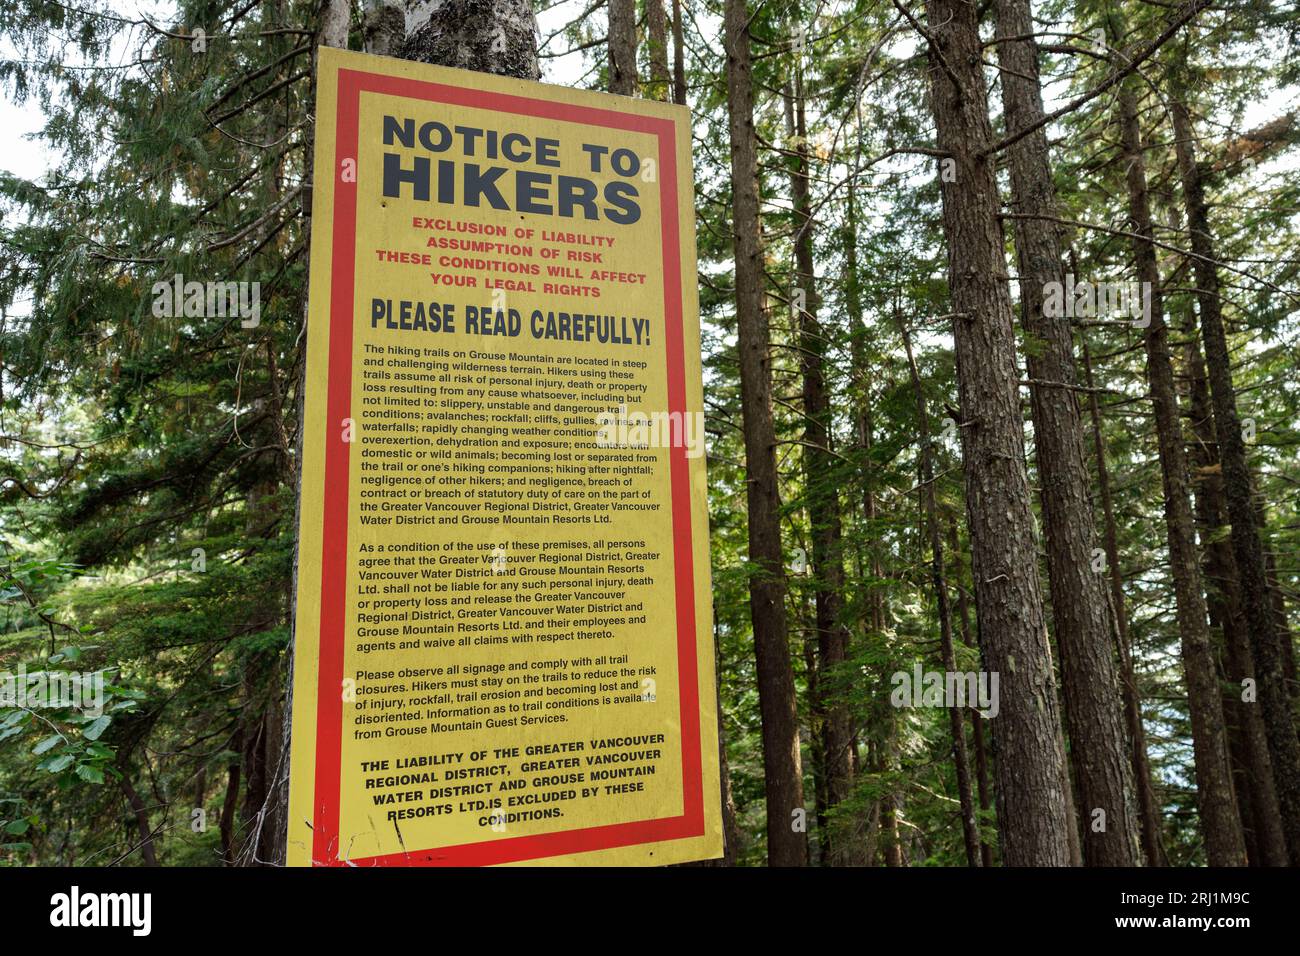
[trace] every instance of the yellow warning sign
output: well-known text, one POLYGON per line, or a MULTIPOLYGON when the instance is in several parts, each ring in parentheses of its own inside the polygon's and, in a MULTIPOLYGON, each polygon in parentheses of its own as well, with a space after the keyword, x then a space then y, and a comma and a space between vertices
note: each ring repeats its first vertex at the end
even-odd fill
POLYGON ((319 64, 293 698, 289 863, 300 865, 457 865, 510 863, 669 864, 722 854, 689 116, 679 107, 322 48, 319 64))

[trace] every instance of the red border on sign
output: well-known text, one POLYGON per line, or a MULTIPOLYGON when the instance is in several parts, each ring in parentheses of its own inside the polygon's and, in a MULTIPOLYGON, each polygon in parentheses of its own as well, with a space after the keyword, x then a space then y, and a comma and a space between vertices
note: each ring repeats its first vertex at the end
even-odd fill
POLYGON ((338 440, 335 431, 351 414, 357 203, 357 184, 340 178, 341 159, 358 156, 360 95, 363 91, 655 135, 659 143, 668 411, 686 413, 686 372, 684 351, 675 126, 671 120, 346 69, 339 70, 338 80, 330 315, 317 721, 317 740, 313 808, 313 865, 482 865, 534 859, 703 835, 705 831, 689 474, 684 446, 670 448, 670 463, 684 812, 679 816, 500 839, 350 860, 341 859, 339 834, 343 714, 341 694, 344 667, 350 444, 338 440))

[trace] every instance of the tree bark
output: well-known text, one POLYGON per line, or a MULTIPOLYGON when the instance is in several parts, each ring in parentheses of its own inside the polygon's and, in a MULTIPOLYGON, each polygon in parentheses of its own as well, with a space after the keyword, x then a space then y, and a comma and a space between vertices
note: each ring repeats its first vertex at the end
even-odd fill
POLYGON ((680 105, 686 105, 685 53, 684 44, 681 0, 673 0, 673 20, 672 24, 673 40, 673 101, 680 105))
POLYGON ((721 811, 723 838, 723 857, 690 864, 682 864, 683 866, 726 867, 735 866, 741 841, 740 829, 737 822, 737 810, 732 790, 726 744, 726 729, 722 704, 722 676, 719 627, 716 605, 713 613, 714 629, 715 671, 717 687, 715 696, 718 731, 718 750, 721 811))
POLYGON ((321 7, 321 12, 318 36, 318 45, 347 49, 350 26, 351 4, 345 0, 325 0, 321 7))
POLYGON ((1290 633, 1281 632, 1272 610, 1261 532, 1253 499, 1253 487, 1231 373, 1231 363, 1222 316, 1214 244, 1210 228, 1202 174, 1195 157, 1194 132, 1182 89, 1176 86, 1171 103, 1177 157, 1192 249, 1201 329, 1222 473, 1222 481, 1243 614, 1252 647, 1259 702, 1268 741, 1278 803, 1290 858, 1300 861, 1300 744, 1285 678, 1283 641, 1290 641, 1290 633))
POLYGON ((1139 280, 1149 292, 1150 321, 1144 332, 1148 377, 1161 466, 1167 539, 1191 722, 1200 825, 1210 866, 1243 866, 1244 848, 1232 788, 1223 712, 1212 653, 1203 584, 1194 540, 1194 521, 1189 499, 1187 463, 1178 412, 1172 363, 1170 356, 1147 185, 1136 99, 1126 84, 1118 97, 1130 216, 1135 234, 1132 245, 1139 280))
POLYGON ((366 0, 362 26, 363 39, 365 52, 377 55, 393 56, 405 39, 405 14, 397 4, 388 0, 366 0))
MULTIPOLYGON (((856 478, 861 487, 861 532, 854 537, 856 567, 859 579, 870 578, 864 585, 859 621, 868 635, 878 635, 882 627, 883 613, 880 591, 876 583, 880 577, 880 561, 874 531, 875 501, 869 469, 869 457, 872 441, 872 416, 869 390, 870 370, 859 267, 856 216, 856 187, 851 181, 848 187, 847 210, 841 229, 841 242, 844 258, 843 289, 850 353, 850 377, 849 400, 851 404, 855 452, 860 470, 856 478)), ((854 834, 865 834, 853 840, 851 865, 875 865, 880 823, 880 802, 878 798, 860 812, 854 834)), ((851 734, 850 751, 855 779, 862 768, 863 761, 859 756, 861 731, 856 730, 851 734)), ((853 653, 853 633, 850 629, 848 652, 853 653)), ((871 766, 869 741, 866 766, 871 766)))
MULTIPOLYGON (((1031 385, 1031 402, 1055 637, 1058 641, 1072 764, 1084 816, 1083 858, 1089 866, 1138 866, 1138 824, 1121 694, 1115 659, 1116 638, 1114 615, 1101 574, 1091 570, 1096 537, 1079 409, 1071 387, 1031 385)), ((1043 299, 1051 282, 1064 289, 1065 277, 1056 225, 1049 220, 1058 215, 1045 126, 1009 146, 1008 155, 1013 210, 1030 218, 1015 220, 1022 322, 1032 346, 1026 349, 1030 381, 1074 385, 1075 369, 1070 323, 1067 315, 1046 316, 1043 299)), ((1030 127, 1044 116, 1030 0, 996 0, 998 51, 1005 125, 1009 131, 1030 127)))
MULTIPOLYGON (((793 89, 788 83, 785 93, 788 132, 797 144, 791 180, 796 268, 794 296, 800 340, 804 426, 803 466, 812 551, 811 566, 815 580, 815 626, 817 638, 817 694, 814 699, 821 716, 821 767, 825 777, 824 810, 828 818, 852 793, 851 724, 842 683, 849 635, 843 619, 844 577, 841 510, 835 473, 836 459, 830 448, 832 413, 825 380, 826 334, 818 319, 819 300, 814 267, 812 210, 809 185, 810 167, 802 78, 796 67, 793 89)), ((829 864, 846 865, 850 855, 827 830, 823 832, 829 864)))
MULTIPOLYGON (((235 820, 240 784, 241 769, 239 759, 234 759, 227 766, 227 785, 219 820, 219 828, 223 860, 228 867, 236 865, 237 848, 235 842, 235 820)), ((242 750, 242 732, 237 731, 231 747, 237 751, 242 750)))
POLYGON ((724 19, 733 200, 737 345, 740 372, 747 479, 749 558, 754 567, 749 583, 764 756, 769 865, 798 866, 807 865, 807 832, 792 825, 793 816, 805 812, 796 695, 789 650, 785 601, 786 587, 780 534, 768 321, 765 306, 763 260, 760 228, 757 141, 753 118, 753 86, 748 15, 745 0, 726 0, 724 19))
POLYGON ((1221 630, 1226 659, 1224 705, 1238 806, 1249 861, 1252 865, 1287 866, 1288 855, 1268 752, 1266 731, 1258 707, 1241 700, 1242 680, 1255 672, 1240 601, 1238 576, 1230 542, 1222 533, 1225 513, 1218 450, 1203 360, 1196 340, 1194 324, 1189 315, 1189 335, 1185 346, 1189 396, 1188 409, 1196 441, 1192 445, 1195 511, 1201 541, 1210 621, 1221 630))
MULTIPOLYGON (((1282 590, 1277 571, 1275 554, 1271 549, 1267 549, 1264 554, 1266 571, 1271 597, 1271 608, 1277 623, 1278 633, 1284 636, 1281 647, 1283 676, 1294 706, 1300 707, 1300 678, 1297 673, 1297 663, 1294 644, 1290 637, 1290 628, 1285 596, 1282 590)), ((1261 501, 1256 500, 1257 522, 1260 527, 1266 527, 1266 522, 1261 501)))
POLYGON ((482 72, 535 80, 540 77, 537 53, 536 22, 530 0, 408 0, 406 7, 406 37, 394 54, 400 58, 482 72))
MULTIPOLYGON (((882 829, 884 836, 883 854, 886 867, 903 867, 905 863, 898 820, 902 800, 896 792, 892 792, 883 797, 882 822, 882 829)), ((894 764, 892 756, 890 760, 885 766, 887 772, 894 772, 894 764)))
POLYGON ((672 88, 668 63, 667 20, 663 0, 645 0, 645 8, 650 79, 650 94, 656 99, 668 101, 672 98, 672 88))
MULTIPOLYGON (((936 503, 935 480, 927 405, 906 325, 900 317, 898 324, 904 347, 917 408, 920 449, 920 481, 926 531, 931 553, 931 581, 935 596, 940 628, 941 651, 945 670, 949 673, 957 673, 951 614, 944 569, 944 554, 936 503)), ((968 866, 977 867, 981 865, 980 844, 972 790, 962 711, 950 701, 947 706, 964 842, 968 866)), ((973 701, 967 703, 974 712, 973 701)))
MULTIPOLYGON (((719 692, 717 696, 716 714, 719 731, 719 768, 724 846, 722 858, 718 861, 718 865, 730 867, 735 866, 740 843, 740 830, 737 820, 737 811, 731 783, 729 763, 726 748, 726 734, 719 677, 719 692)), ((715 636, 715 669, 718 663, 718 643, 715 636)))
MULTIPOLYGON (((986 814, 992 807, 992 799, 987 750, 983 723, 986 719, 975 709, 969 710, 975 756, 976 777, 980 810, 986 814)), ((977 648, 977 644, 970 631, 970 612, 968 594, 958 581, 956 586, 958 618, 962 642, 968 647, 977 648)), ((960 554, 958 530, 955 515, 948 513, 948 536, 949 550, 955 555, 960 554)), ((992 845, 981 836, 981 866, 993 867, 992 845)))
POLYGON ((139 847, 144 865, 150 867, 158 867, 155 843, 152 829, 150 825, 147 807, 131 782, 128 774, 123 772, 120 782, 120 787, 130 807, 140 841, 139 847))
POLYGON ((804 668, 806 695, 809 705, 809 720, 810 730, 808 767, 812 778, 812 788, 817 839, 809 842, 810 864, 829 866, 829 849, 831 841, 829 829, 826 763, 825 758, 825 713, 820 686, 816 640, 815 613, 810 615, 806 589, 799 589, 794 598, 795 631, 800 635, 804 668))
POLYGON ((986 669, 999 673, 1001 706, 995 732, 998 817, 1006 866, 1070 864, 1066 800, 1062 785, 1064 758, 1058 742, 1059 721, 1050 650, 1045 630, 1035 550, 1036 536, 1025 463, 1014 336, 997 187, 991 158, 980 156, 992 141, 976 7, 961 0, 927 0, 930 47, 931 98, 940 149, 951 156, 955 180, 941 175, 944 229, 947 241, 959 394, 976 608, 986 669))
POLYGON ((1123 588, 1123 573, 1119 557, 1117 529, 1101 427, 1101 416, 1092 371, 1089 349, 1085 338, 1083 345, 1085 384, 1088 389, 1094 456, 1105 525, 1104 540, 1112 602, 1116 617, 1117 630, 1116 639, 1120 665, 1121 686, 1130 745, 1130 756, 1141 815, 1141 835, 1144 858, 1147 866, 1167 866, 1168 862, 1161 838, 1162 831, 1160 807, 1153 787, 1147 749, 1146 734, 1141 712, 1141 699, 1132 658, 1123 588))
POLYGON ((608 72, 609 92, 633 97, 637 91, 637 33, 636 0, 608 0, 608 72))
POLYGON ((237 859, 240 866, 259 865, 262 861, 258 855, 259 829, 256 819, 266 803, 269 790, 268 771, 266 755, 267 733, 265 713, 260 711, 260 703, 252 697, 259 691, 258 686, 250 681, 248 677, 260 677, 259 673, 245 678, 244 718, 247 722, 242 737, 244 745, 242 757, 245 792, 240 815, 241 823, 241 844, 237 859))

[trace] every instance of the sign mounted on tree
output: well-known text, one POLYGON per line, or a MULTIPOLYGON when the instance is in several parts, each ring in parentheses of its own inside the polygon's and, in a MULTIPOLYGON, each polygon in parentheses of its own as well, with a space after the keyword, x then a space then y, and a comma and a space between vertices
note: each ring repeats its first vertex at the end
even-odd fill
POLYGON ((722 854, 688 112, 679 107, 322 48, 320 54, 300 523, 288 860, 295 865, 451 865, 532 862, 665 864, 722 854))

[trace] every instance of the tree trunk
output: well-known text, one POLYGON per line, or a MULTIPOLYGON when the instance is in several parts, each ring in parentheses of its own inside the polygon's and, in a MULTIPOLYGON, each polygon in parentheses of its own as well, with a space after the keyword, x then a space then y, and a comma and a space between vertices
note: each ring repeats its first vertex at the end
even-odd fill
POLYGON ((199 767, 194 779, 193 809, 205 810, 208 783, 207 770, 206 764, 199 767))
MULTIPOLYGON (((868 635, 879 635, 882 620, 881 597, 876 582, 880 576, 880 563, 874 534, 875 500, 870 479, 868 458, 872 441, 872 418, 868 385, 870 374, 859 267, 855 184, 851 181, 848 187, 847 214, 842 223, 841 238, 844 260, 843 291, 850 352, 850 384, 848 398, 851 403, 855 452, 861 472, 855 477, 862 489, 861 532, 855 536, 855 562, 859 580, 870 576, 870 581, 863 586, 859 619, 868 635)), ((875 865, 880 821, 880 803, 878 799, 859 810, 855 834, 863 834, 861 840, 855 836, 851 849, 853 865, 875 865)), ((860 754, 860 730, 851 734, 850 752, 855 780, 862 768, 860 754)), ((853 630, 848 631, 848 654, 853 655, 853 630)))
POLYGON ((755 568, 749 583, 762 733, 767 804, 768 861, 772 866, 803 866, 808 862, 806 829, 793 826, 792 818, 805 812, 796 695, 789 651, 785 599, 786 589, 780 531, 767 312, 764 307, 763 262, 759 215, 759 187, 748 13, 745 0, 727 0, 724 16, 733 199, 737 333, 747 477, 749 556, 755 568))
POLYGON ((645 7, 650 75, 650 93, 655 99, 670 101, 673 92, 669 73, 668 58, 667 21, 663 0, 645 0, 645 7))
POLYGON ((266 752, 267 738, 265 714, 260 712, 260 702, 252 698, 259 688, 246 677, 243 711, 247 722, 243 733, 242 774, 245 781, 245 793, 240 815, 241 844, 238 854, 238 864, 242 866, 259 865, 263 862, 258 855, 259 829, 257 819, 266 802, 269 791, 266 752))
MULTIPOLYGON (((1115 660, 1115 619, 1102 576, 1091 568, 1096 538, 1079 410, 1074 392, 1075 372, 1070 322, 1065 314, 1045 315, 1044 292, 1052 282, 1064 289, 1065 277, 1056 225, 1047 219, 1057 215, 1045 126, 1009 147, 1008 158, 1013 207, 1020 215, 1045 217, 1016 220, 1014 232, 1018 258, 1022 322, 1032 346, 1026 349, 1029 378, 1031 383, 1031 402, 1055 635, 1060 649, 1062 678, 1074 773, 1084 816, 1083 858, 1089 866, 1138 866, 1138 824, 1120 687, 1115 660)), ((1044 117, 1030 0, 996 0, 998 52, 1005 122, 1008 132, 1030 126, 1044 117)))
POLYGON ((1161 838, 1162 829, 1160 808, 1153 786, 1147 750, 1146 734, 1141 712, 1141 700, 1132 659, 1123 589, 1123 575, 1119 557, 1117 532, 1101 425, 1101 418, 1086 337, 1083 344, 1085 384, 1088 389, 1094 454, 1105 525, 1104 542, 1112 600, 1117 626, 1117 649, 1120 662, 1121 686, 1130 745, 1130 755, 1142 822, 1141 835, 1144 858, 1147 866, 1167 866, 1168 862, 1161 838))
MULTIPOLYGON (((1069 773, 1069 760, 1063 760, 1061 764, 1061 784, 1066 804, 1067 838, 1070 857, 1070 866, 1083 866, 1083 858, 1079 832, 1079 824, 1077 812, 1077 797, 1074 784, 1069 773)), ((1056 728, 1058 748, 1062 754, 1067 753, 1064 729, 1059 723, 1056 728)))
POLYGON ((1169 556, 1191 722, 1200 824, 1210 866, 1243 866, 1244 849, 1232 789, 1222 706, 1211 648, 1203 586, 1194 539, 1194 521, 1189 499, 1187 464, 1179 418, 1155 245, 1137 108, 1133 93, 1126 86, 1119 95, 1121 129, 1132 227, 1137 235, 1132 244, 1139 281, 1149 290, 1150 320, 1144 332, 1148 377, 1161 466, 1169 556))
MULTIPOLYGON (((885 842, 883 852, 886 867, 903 867, 905 863, 900 835, 898 818, 901 807, 901 800, 897 792, 892 792, 883 797, 882 828, 885 842)), ((890 760, 885 766, 886 772, 893 773, 895 769, 892 756, 890 760)))
MULTIPOLYGON (((975 709, 969 709, 975 755, 976 776, 980 809, 985 814, 993 807, 984 729, 985 718, 975 709)), ((962 642, 968 647, 977 648, 977 644, 970 630, 970 610, 967 592, 958 581, 956 588, 959 626, 962 642)), ((947 527, 949 550, 955 555, 960 554, 958 529, 955 514, 949 513, 947 527)), ((986 868, 993 866, 992 846, 981 837, 981 865, 986 868)))
POLYGON ((992 143, 976 7, 961 0, 929 0, 931 97, 940 148, 950 155, 956 181, 941 175, 944 229, 948 246, 950 287, 962 421, 963 449, 976 607, 985 667, 999 674, 1001 704, 995 731, 998 812, 1005 865, 1069 865, 1066 799, 1061 785, 1064 759, 1058 741, 1059 723, 1052 665, 1045 629, 1034 542, 1036 537, 1025 464, 1015 347, 1003 238, 998 220, 1000 202, 991 158, 981 152, 992 143))
POLYGON ((1228 516, 1243 614, 1252 646, 1259 703, 1267 736, 1278 803, 1290 858, 1300 861, 1300 746, 1285 677, 1283 641, 1290 641, 1289 633, 1280 632, 1272 609, 1261 532, 1253 499, 1253 489, 1231 375, 1230 358, 1223 321, 1215 255, 1201 173, 1195 157, 1194 133, 1181 88, 1176 87, 1171 105, 1178 162, 1191 241, 1201 328, 1228 516))
POLYGON ((718 749, 721 811, 723 836, 723 857, 690 864, 681 864, 685 866, 720 867, 731 867, 736 865, 741 838, 737 818, 737 811, 732 790, 726 744, 726 729, 722 704, 722 676, 718 616, 716 606, 713 613, 714 629, 715 672, 717 684, 716 703, 716 717, 718 728, 718 749))
POLYGON ((845 223, 845 249, 846 275, 844 292, 851 326, 850 333, 851 372, 855 396, 853 415, 857 452, 863 464, 862 487, 862 513, 867 532, 858 542, 867 549, 867 570, 872 581, 866 589, 867 630, 878 635, 884 627, 884 607, 878 583, 882 576, 882 567, 874 533, 877 514, 876 498, 870 476, 865 471, 873 442, 873 420, 869 389, 870 369, 867 355, 868 333, 864 324, 857 250, 856 195, 854 184, 850 182, 848 193, 848 213, 845 223))
POLYGON ((809 842, 810 862, 822 866, 829 865, 829 848, 830 844, 827 787, 827 777, 825 767, 825 710, 822 700, 817 658, 815 617, 811 625, 806 589, 800 589, 795 596, 795 630, 801 637, 801 641, 807 698, 809 702, 809 722, 811 730, 809 744, 809 769, 812 777, 814 810, 817 839, 809 842))
POLYGON ((1222 631, 1226 662, 1225 716, 1229 719, 1229 749, 1233 764, 1236 795, 1249 862, 1253 865, 1286 866, 1288 857, 1268 752, 1266 732, 1258 707, 1241 699, 1242 680, 1255 672, 1241 607, 1237 571, 1230 543, 1221 532, 1225 519, 1218 450, 1203 360, 1195 336, 1194 320, 1189 316, 1188 338, 1185 347, 1189 394, 1188 410, 1196 440, 1192 446, 1195 510, 1202 547, 1210 620, 1222 631))
POLYGON ((632 97, 637 92, 637 33, 636 0, 608 0, 608 74, 609 92, 632 97))
MULTIPOLYGON (((927 406, 906 326, 900 316, 899 323, 917 408, 920 449, 920 480, 926 530, 931 552, 931 581, 935 596, 940 628, 941 649, 944 667, 948 673, 957 673, 951 615, 944 570, 944 555, 936 504, 935 481, 927 406)), ((973 800, 962 710, 949 701, 947 706, 964 841, 968 866, 981 866, 980 844, 973 800)), ((967 702, 974 713, 974 702, 967 702)))
MULTIPOLYGON (((734 798, 730 776, 729 762, 726 749, 726 733, 722 705, 722 700, 719 686, 716 709, 719 732, 719 765, 724 845, 723 856, 717 864, 730 867, 736 865, 740 841, 740 830, 737 820, 737 809, 734 798)), ((715 668, 717 665, 717 649, 719 645, 715 641, 715 668)))
MULTIPOLYGON (((1297 664, 1294 645, 1290 637, 1290 628, 1285 596, 1282 590, 1277 571, 1275 553, 1270 549, 1266 549, 1264 554, 1267 579, 1269 583, 1271 598, 1271 608, 1277 623, 1278 633, 1284 637, 1281 643, 1282 665, 1284 679, 1294 706, 1300 707, 1300 679, 1297 674, 1297 664)), ((1257 522, 1260 527, 1267 527, 1261 501, 1256 500, 1257 522)))
POLYGON ((128 773, 123 772, 120 781, 120 786, 131 810, 140 841, 139 848, 144 865, 150 867, 158 867, 153 831, 150 825, 147 807, 132 784, 128 773))
MULTIPOLYGON (((244 778, 246 789, 239 865, 282 865, 287 832, 288 764, 281 708, 283 692, 282 654, 276 649, 250 651, 242 660, 244 708, 242 716, 247 724, 244 778)), ((278 451, 272 464, 259 463, 264 472, 248 493, 244 530, 251 541, 269 540, 280 524, 279 488, 294 485, 296 476, 284 426, 286 411, 275 348, 268 339, 266 346, 266 392, 253 398, 252 410, 267 412, 267 422, 258 428, 258 445, 278 451)), ((264 589, 251 596, 246 625, 250 633, 272 629, 285 620, 288 607, 280 602, 293 581, 286 581, 277 589, 264 589)), ((262 175, 265 200, 271 206, 282 196, 284 168, 280 162, 268 163, 262 175)), ((264 142, 275 142, 281 135, 284 119, 273 109, 263 119, 264 142)), ((278 2, 264 6, 263 27, 268 30, 280 29, 284 22, 278 2)), ((339 14, 340 28, 346 29, 348 19, 339 14)), ((259 227, 262 242, 270 237, 259 227)))
POLYGON ((674 53, 673 58, 673 102, 682 105, 686 105, 685 53, 684 44, 681 0, 673 0, 673 20, 672 25, 674 53))
POLYGON ((351 15, 351 4, 346 0, 324 0, 321 7, 318 41, 318 45, 347 49, 351 15))
POLYGON ((535 80, 540 77, 537 54, 536 21, 530 0, 406 0, 406 37, 394 55, 405 59, 475 71, 535 80))
MULTIPOLYGON (((235 820, 240 784, 241 767, 239 760, 235 759, 230 762, 227 768, 227 786, 219 821, 219 828, 223 860, 228 867, 236 865, 237 849, 235 843, 235 820)), ((241 732, 237 731, 232 742, 232 748, 238 752, 242 750, 243 737, 241 732)))
MULTIPOLYGON (((826 335, 818 319, 819 300, 814 272, 813 227, 809 182, 810 174, 802 76, 796 67, 793 90, 787 85, 785 96, 788 132, 796 142, 796 162, 790 178, 795 233, 796 285, 792 296, 798 315, 803 393, 804 430, 803 465, 812 550, 811 568, 815 579, 815 624, 817 639, 817 702, 822 720, 821 765, 825 778, 825 813, 833 818, 835 808, 849 798, 852 792, 851 731, 845 689, 841 687, 849 637, 843 618, 844 579, 841 512, 836 475, 836 458, 830 449, 832 412, 825 382, 826 335)), ((845 865, 849 858, 847 848, 837 847, 837 840, 824 830, 823 839, 828 840, 827 860, 833 865, 845 865)))
POLYGON ((364 47, 365 52, 385 56, 394 56, 404 40, 406 29, 404 11, 395 3, 388 0, 366 0, 362 28, 364 47))

